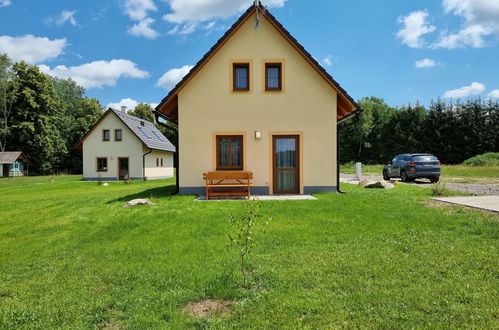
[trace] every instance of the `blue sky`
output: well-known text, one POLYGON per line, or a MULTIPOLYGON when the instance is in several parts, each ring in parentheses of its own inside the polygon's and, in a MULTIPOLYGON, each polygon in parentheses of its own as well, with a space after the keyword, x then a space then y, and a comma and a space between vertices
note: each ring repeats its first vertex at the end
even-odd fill
MULTIPOLYGON (((425 104, 436 98, 464 98, 471 96, 499 98, 499 0, 385 0, 381 1, 361 0, 338 1, 298 0, 264 0, 270 11, 355 99, 371 95, 384 98, 390 105, 399 106, 418 101, 425 104)), ((46 73, 63 78, 71 77, 86 88, 88 96, 97 98, 105 106, 126 104, 130 109, 138 102, 158 104, 171 88, 207 51, 253 1, 249 0, 52 0, 0 0, 0 52, 5 52, 15 60, 23 59, 41 68, 46 73)))

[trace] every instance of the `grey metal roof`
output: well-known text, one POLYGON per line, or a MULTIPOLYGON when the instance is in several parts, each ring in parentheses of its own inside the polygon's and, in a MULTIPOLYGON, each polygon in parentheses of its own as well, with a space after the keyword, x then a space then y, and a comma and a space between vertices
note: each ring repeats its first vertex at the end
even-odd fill
POLYGON ((158 130, 154 124, 150 122, 134 116, 130 115, 118 110, 110 108, 111 111, 120 118, 125 125, 143 142, 147 147, 151 149, 175 152, 176 150, 175 146, 158 130))
POLYGON ((14 152, 0 152, 0 164, 12 164, 16 162, 18 158, 22 155, 22 152, 20 151, 16 151, 14 152))

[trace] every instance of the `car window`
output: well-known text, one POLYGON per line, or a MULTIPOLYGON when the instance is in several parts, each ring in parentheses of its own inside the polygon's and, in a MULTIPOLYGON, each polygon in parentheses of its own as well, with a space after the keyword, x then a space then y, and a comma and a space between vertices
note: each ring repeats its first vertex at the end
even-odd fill
POLYGON ((436 157, 432 155, 425 155, 421 156, 414 156, 413 159, 414 161, 419 162, 433 162, 438 161, 437 157, 436 157))

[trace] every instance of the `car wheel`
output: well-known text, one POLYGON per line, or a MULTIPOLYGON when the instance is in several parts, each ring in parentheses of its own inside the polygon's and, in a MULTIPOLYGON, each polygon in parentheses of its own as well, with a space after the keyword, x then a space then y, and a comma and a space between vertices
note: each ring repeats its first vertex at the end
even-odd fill
POLYGON ((437 183, 439 181, 439 177, 432 177, 434 178, 430 178, 430 182, 433 183, 437 183))
POLYGON ((404 182, 409 182, 409 178, 406 172, 405 171, 401 171, 400 178, 401 176, 401 181, 404 182))
POLYGON ((390 176, 388 175, 387 171, 383 171, 383 178, 385 181, 389 181, 390 180, 390 176))

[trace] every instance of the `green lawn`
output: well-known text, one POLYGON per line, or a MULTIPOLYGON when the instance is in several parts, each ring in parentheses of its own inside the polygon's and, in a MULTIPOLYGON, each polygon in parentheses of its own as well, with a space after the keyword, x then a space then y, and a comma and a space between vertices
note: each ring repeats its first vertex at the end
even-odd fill
MULTIPOLYGON (((499 166, 475 166, 453 165, 442 165, 442 178, 445 179, 459 178, 464 179, 470 178, 487 179, 493 179, 495 183, 495 179, 499 179, 499 166)), ((384 165, 363 165, 362 170, 363 170, 363 174, 382 175, 384 165)), ((355 174, 355 164, 349 163, 341 166, 341 173, 350 174, 355 174)))
POLYGON ((499 216, 460 208, 428 208, 425 201, 431 190, 402 185, 388 191, 362 189, 351 185, 343 185, 348 194, 320 194, 318 201, 294 201, 264 202, 263 217, 272 219, 265 233, 260 233, 252 262, 255 266, 252 290, 240 289, 240 278, 234 266, 238 252, 228 247, 228 215, 242 212, 241 202, 194 202, 192 196, 169 196, 175 181, 112 183, 107 187, 79 181, 77 177, 56 177, 54 184, 44 178, 0 179, 0 328, 99 328, 107 326, 126 328, 338 328, 499 328, 498 278, 499 274, 498 244, 499 216), (235 301, 233 314, 225 317, 195 320, 180 311, 187 303, 205 298, 221 298, 235 301), (149 197, 155 202, 155 207, 122 208, 125 201, 138 197, 149 197))

